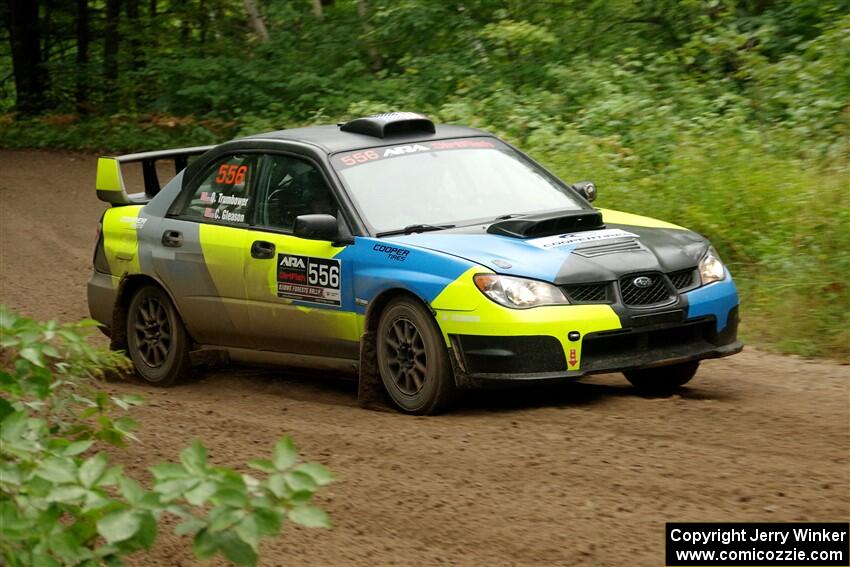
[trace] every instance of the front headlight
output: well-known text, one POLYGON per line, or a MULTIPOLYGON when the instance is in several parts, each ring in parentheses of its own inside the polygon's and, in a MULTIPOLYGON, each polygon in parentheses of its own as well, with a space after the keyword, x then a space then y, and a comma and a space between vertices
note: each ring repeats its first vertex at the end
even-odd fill
POLYGON ((478 274, 474 276, 474 281, 479 290, 490 299, 499 304, 510 308, 523 309, 545 305, 565 304, 569 303, 562 291, 554 285, 544 282, 522 278, 492 274, 478 274))
POLYGON ((699 270, 702 286, 716 281, 722 281, 725 277, 725 268, 714 248, 710 247, 708 251, 699 264, 699 270))

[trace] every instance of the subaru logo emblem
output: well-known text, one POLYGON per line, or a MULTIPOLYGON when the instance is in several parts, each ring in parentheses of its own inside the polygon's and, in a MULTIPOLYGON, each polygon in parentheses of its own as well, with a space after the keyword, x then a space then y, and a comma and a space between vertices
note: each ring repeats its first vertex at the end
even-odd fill
POLYGON ((652 285, 653 281, 650 277, 641 276, 633 279, 633 285, 639 288, 646 288, 652 285))

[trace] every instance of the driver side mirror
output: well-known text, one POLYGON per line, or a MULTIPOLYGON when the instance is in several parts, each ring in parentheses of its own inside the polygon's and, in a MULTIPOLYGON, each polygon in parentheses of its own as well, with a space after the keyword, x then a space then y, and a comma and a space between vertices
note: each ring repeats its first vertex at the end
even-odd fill
POLYGON ((574 190, 585 199, 590 202, 594 201, 597 196, 597 189, 595 185, 592 181, 583 181, 572 184, 573 191, 574 190))
POLYGON ((340 234, 338 221, 335 216, 327 214, 308 214, 297 216, 294 223, 293 234, 297 237, 306 239, 317 240, 335 241, 339 239, 340 234))

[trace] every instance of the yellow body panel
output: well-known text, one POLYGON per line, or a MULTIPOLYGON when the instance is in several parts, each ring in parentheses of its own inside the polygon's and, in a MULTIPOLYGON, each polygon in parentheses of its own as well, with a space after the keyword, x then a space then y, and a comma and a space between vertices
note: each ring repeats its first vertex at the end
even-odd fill
POLYGON ((685 228, 677 225, 649 217, 608 209, 599 208, 598 210, 603 214, 603 222, 607 223, 629 225, 633 226, 659 228, 686 230, 685 228))
POLYGON ((114 278, 115 286, 123 275, 140 273, 140 269, 138 253, 138 240, 137 233, 141 206, 114 207, 106 211, 102 221, 102 227, 104 242, 104 250, 110 270, 114 278))
POLYGON ((120 170, 120 164, 116 159, 105 157, 98 158, 96 178, 96 191, 107 191, 124 192, 123 182, 120 170))
POLYGON ((497 304, 484 296, 475 286, 472 277, 475 273, 488 273, 486 269, 471 268, 451 284, 432 303, 438 324, 446 341, 450 346, 449 335, 519 336, 544 335, 555 337, 563 347, 568 370, 572 371, 580 369, 582 339, 586 334, 606 330, 621 329, 620 319, 609 305, 562 305, 544 306, 527 309, 510 309, 497 304), (572 331, 578 331, 582 338, 577 341, 569 341, 568 334, 572 331), (450 309, 451 305, 464 306, 459 309, 450 309), (467 309, 467 305, 475 305, 474 309, 467 309))
MULTIPOLYGON (((352 311, 323 307, 296 305, 292 299, 277 297, 277 254, 289 254, 319 258, 334 258, 346 248, 333 245, 327 241, 304 239, 284 234, 257 231, 250 233, 250 240, 243 244, 247 251, 254 240, 263 240, 275 244, 276 252, 274 259, 256 259, 247 254, 245 276, 247 304, 252 314, 251 318, 256 336, 275 336, 283 326, 293 330, 304 337, 325 337, 332 340, 358 341, 362 332, 363 318, 352 311)), ((341 262, 341 278, 353 278, 353 265, 341 262)))
POLYGON ((249 232, 243 229, 228 226, 200 223, 199 228, 199 237, 205 264, 218 292, 219 297, 226 298, 245 298, 244 257, 248 242, 249 232))
POLYGON ((472 284, 472 279, 475 274, 486 273, 492 273, 490 270, 482 266, 474 266, 448 285, 443 290, 431 303, 432 308, 437 310, 472 311, 478 308, 481 303, 490 301, 472 284))

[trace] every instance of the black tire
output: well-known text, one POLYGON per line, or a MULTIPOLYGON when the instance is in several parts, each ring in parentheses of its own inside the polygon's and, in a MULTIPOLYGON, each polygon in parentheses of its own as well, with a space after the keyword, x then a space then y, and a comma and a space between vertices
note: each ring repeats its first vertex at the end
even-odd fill
POLYGON ((389 397, 402 412, 419 415, 431 415, 448 410, 458 396, 453 373, 444 339, 433 317, 420 302, 411 298, 399 298, 390 302, 382 314, 378 325, 377 338, 377 356, 379 372, 389 397))
POLYGON ((151 285, 147 285, 137 290, 130 302, 127 315, 127 338, 128 352, 137 373, 146 382, 159 386, 170 386, 181 380, 189 377, 191 368, 189 356, 190 340, 180 317, 169 297, 161 288, 151 285))
POLYGON ((677 389, 691 380, 697 372, 699 365, 699 360, 671 365, 623 372, 625 376, 630 383, 642 393, 653 395, 669 395, 674 393, 677 389))

